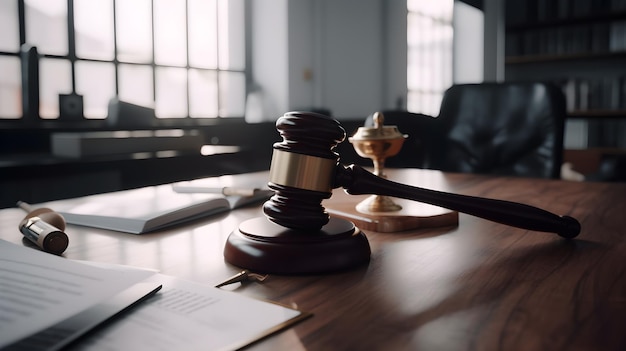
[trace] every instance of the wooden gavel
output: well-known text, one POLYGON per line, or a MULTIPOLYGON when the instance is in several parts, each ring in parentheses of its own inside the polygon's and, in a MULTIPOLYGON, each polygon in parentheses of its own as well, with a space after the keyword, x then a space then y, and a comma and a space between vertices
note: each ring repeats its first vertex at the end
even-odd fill
POLYGON ((264 205, 263 210, 269 220, 284 227, 311 232, 317 231, 329 221, 329 215, 321 204, 322 200, 330 198, 333 188, 343 187, 350 195, 373 194, 397 197, 426 203, 512 226, 535 231, 552 232, 569 239, 577 236, 582 228, 574 217, 557 215, 539 208, 524 204, 501 200, 462 195, 431 190, 398 183, 377 176, 356 165, 343 166, 339 161, 339 156, 332 148, 345 139, 346 133, 338 121, 324 115, 307 112, 289 112, 277 120, 276 126, 284 141, 275 144, 273 153, 268 186, 276 192, 264 205))

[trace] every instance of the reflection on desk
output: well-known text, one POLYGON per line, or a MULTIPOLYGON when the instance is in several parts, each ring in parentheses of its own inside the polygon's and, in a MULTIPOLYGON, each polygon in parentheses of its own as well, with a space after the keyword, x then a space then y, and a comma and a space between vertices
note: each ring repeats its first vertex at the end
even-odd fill
MULTIPOLYGON (((353 270, 324 275, 292 276, 271 275, 261 284, 240 285, 235 291, 252 297, 272 300, 312 312, 315 316, 290 329, 253 345, 251 350, 378 350, 383 349, 416 350, 625 350, 626 346, 623 330, 626 322, 626 240, 626 183, 587 183, 551 180, 441 173, 422 170, 390 170, 386 173, 391 180, 450 192, 522 202, 559 214, 573 216, 581 222, 583 232, 574 240, 564 240, 552 234, 527 231, 460 214, 458 227, 427 228, 395 233, 365 231, 373 251, 369 264, 353 270)), ((223 248, 228 235, 244 220, 263 215, 259 205, 143 236, 139 236, 71 226, 66 229, 71 242, 64 256, 69 258, 123 264, 156 269, 166 274, 206 284, 215 284, 242 270, 223 261, 223 248)), ((17 209, 0 210, 0 238, 25 245, 16 226, 24 215, 17 209)), ((336 189, 330 201, 346 196, 341 189, 336 189)), ((355 205, 364 196, 354 196, 355 205)))

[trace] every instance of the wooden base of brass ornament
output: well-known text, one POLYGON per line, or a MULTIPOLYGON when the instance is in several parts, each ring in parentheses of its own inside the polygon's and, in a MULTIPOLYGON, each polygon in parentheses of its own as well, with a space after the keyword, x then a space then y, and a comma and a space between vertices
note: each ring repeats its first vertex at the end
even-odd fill
MULTIPOLYGON (((459 212, 418 202, 403 199, 393 198, 393 203, 398 205, 400 209, 396 211, 381 212, 360 210, 355 207, 354 203, 360 196, 350 196, 335 192, 333 201, 324 204, 328 213, 335 217, 349 220, 363 230, 388 233, 394 233, 423 228, 458 227, 459 217, 459 212)), ((365 201, 372 197, 368 197, 365 201)))
POLYGON ((356 205, 356 210, 362 213, 369 214, 369 213, 390 212, 395 212, 399 211, 403 208, 396 203, 389 197, 381 195, 372 195, 367 198, 356 205))
POLYGON ((331 218, 329 222, 318 231, 310 232, 296 230, 283 227, 274 223, 263 217, 259 217, 242 222, 238 229, 232 232, 227 240, 224 251, 225 260, 234 265, 259 273, 282 274, 310 274, 335 272, 355 268, 368 263, 372 252, 365 234, 351 222, 340 218, 331 218))

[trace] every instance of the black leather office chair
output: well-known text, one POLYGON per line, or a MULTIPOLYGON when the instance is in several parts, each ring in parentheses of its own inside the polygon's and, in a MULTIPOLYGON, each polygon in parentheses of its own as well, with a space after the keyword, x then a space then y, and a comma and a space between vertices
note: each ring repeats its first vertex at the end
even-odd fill
MULTIPOLYGON (((566 111, 563 93, 557 86, 545 83, 483 83, 454 85, 445 92, 438 117, 434 118, 421 114, 414 114, 404 111, 383 111, 386 125, 396 124, 400 131, 413 136, 414 140, 408 139, 402 151, 397 156, 386 161, 387 167, 414 167, 436 169, 452 172, 477 173, 548 178, 559 178, 562 160, 564 125, 566 111), (413 161, 405 160, 412 157, 413 161)), ((373 125, 371 115, 366 121, 366 125, 373 125)))

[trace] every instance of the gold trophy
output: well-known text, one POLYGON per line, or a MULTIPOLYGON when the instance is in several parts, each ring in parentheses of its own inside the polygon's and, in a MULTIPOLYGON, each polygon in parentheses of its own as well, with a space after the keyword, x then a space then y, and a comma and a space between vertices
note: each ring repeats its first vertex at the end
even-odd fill
MULTIPOLYGON (((400 151, 405 139, 407 135, 401 134, 396 126, 384 126, 384 117, 382 113, 376 112, 373 117, 374 123, 374 127, 360 127, 352 137, 348 138, 359 155, 363 157, 372 159, 374 167, 374 174, 385 179, 384 168, 385 159, 394 156, 400 151)), ((391 198, 381 195, 373 195, 357 204, 356 209, 362 213, 374 213, 399 211, 403 208, 394 202, 391 198)))

